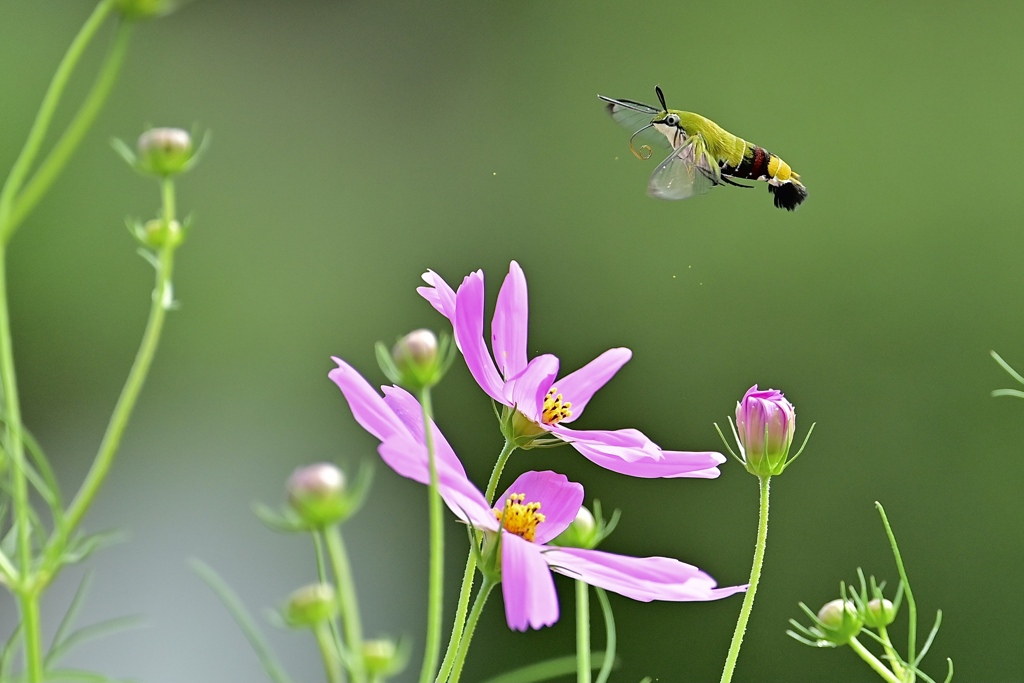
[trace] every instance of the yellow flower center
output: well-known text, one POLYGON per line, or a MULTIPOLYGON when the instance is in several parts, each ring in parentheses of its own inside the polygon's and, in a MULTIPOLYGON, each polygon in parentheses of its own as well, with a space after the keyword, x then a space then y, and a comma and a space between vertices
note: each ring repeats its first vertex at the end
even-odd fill
POLYGON ((524 503, 525 494, 512 494, 506 499, 504 509, 497 509, 493 510, 496 518, 501 521, 504 529, 510 533, 517 535, 528 541, 533 542, 535 537, 537 526, 546 520, 545 515, 539 512, 541 506, 539 502, 524 503))
POLYGON ((557 392, 557 388, 552 387, 547 394, 544 400, 542 415, 542 420, 545 424, 550 425, 558 424, 561 420, 569 418, 572 414, 571 408, 572 403, 564 400, 562 395, 557 392))

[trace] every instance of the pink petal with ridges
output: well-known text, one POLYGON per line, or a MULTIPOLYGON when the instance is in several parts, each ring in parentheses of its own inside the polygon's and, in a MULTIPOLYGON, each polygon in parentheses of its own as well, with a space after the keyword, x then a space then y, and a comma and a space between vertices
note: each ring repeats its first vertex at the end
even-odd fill
POLYGON ((564 475, 550 471, 531 471, 520 475, 515 481, 496 501, 496 507, 503 507, 510 494, 525 494, 524 504, 537 502, 541 504, 539 511, 545 516, 545 521, 538 525, 534 541, 537 545, 546 543, 564 531, 574 520, 583 502, 584 492, 582 485, 568 480, 564 475))
POLYGON ((521 373, 506 383, 503 393, 504 399, 502 403, 516 407, 525 417, 540 424, 544 399, 558 371, 558 358, 552 355, 546 354, 532 359, 521 373))
POLYGON ((553 578, 547 564, 541 553, 541 547, 510 533, 502 533, 502 589, 508 626, 514 630, 525 631, 528 627, 536 629, 553 624, 558 620, 559 610, 553 578))
POLYGON ((509 271, 500 289, 492 322, 492 348, 495 361, 501 374, 506 380, 521 372, 527 365, 528 294, 526 281, 522 270, 516 262, 512 260, 509 271))
MULTIPOLYGON (((424 437, 421 405, 408 391, 396 386, 386 386, 381 388, 385 394, 384 401, 406 425, 411 435, 420 443, 424 443, 424 437)), ((432 423, 436 460, 460 474, 465 478, 466 476, 463 465, 445 437, 436 425, 432 423)))
POLYGON ((430 286, 417 288, 417 292, 430 303, 437 310, 454 324, 456 304, 456 293, 441 277, 432 270, 428 270, 421 277, 430 286))
POLYGON ((662 450, 645 435, 637 429, 603 430, 574 430, 560 425, 550 427, 552 433, 569 443, 582 453, 598 453, 628 462, 662 459, 662 450))
POLYGON ((600 587, 640 601, 703 601, 716 600, 746 590, 745 585, 716 589, 716 581, 698 568, 674 559, 662 557, 635 558, 595 550, 566 548, 562 549, 546 549, 543 557, 553 570, 591 585, 600 587))
POLYGON ((555 385, 564 398, 572 403, 571 410, 571 416, 562 422, 566 423, 571 422, 580 416, 595 393, 608 382, 631 357, 631 351, 626 348, 615 348, 607 351, 586 365, 563 378, 556 380, 555 385))
POLYGON ((335 369, 330 371, 328 376, 342 391, 356 420, 361 426, 380 440, 397 433, 407 432, 406 426, 385 403, 383 399, 377 392, 360 374, 344 361, 335 357, 331 357, 339 366, 335 369))
POLYGON ((476 271, 465 278, 457 293, 454 329, 455 338, 471 373, 481 388, 495 401, 503 402, 502 394, 503 380, 499 375, 485 345, 483 336, 484 318, 484 283, 482 271, 476 271))

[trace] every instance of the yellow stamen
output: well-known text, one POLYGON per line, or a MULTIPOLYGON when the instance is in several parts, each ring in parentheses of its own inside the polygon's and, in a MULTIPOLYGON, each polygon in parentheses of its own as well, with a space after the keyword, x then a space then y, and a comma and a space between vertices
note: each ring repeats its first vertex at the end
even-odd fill
POLYGON ((563 420, 571 417, 572 413, 571 409, 572 403, 564 400, 562 395, 557 392, 557 388, 552 387, 547 394, 544 400, 542 416, 542 421, 548 425, 554 425, 563 420))
POLYGON ((535 537, 537 526, 546 520, 545 515, 539 512, 541 506, 539 502, 524 503, 525 494, 510 494, 505 503, 504 509, 497 509, 493 510, 496 518, 501 521, 504 529, 533 543, 535 537))

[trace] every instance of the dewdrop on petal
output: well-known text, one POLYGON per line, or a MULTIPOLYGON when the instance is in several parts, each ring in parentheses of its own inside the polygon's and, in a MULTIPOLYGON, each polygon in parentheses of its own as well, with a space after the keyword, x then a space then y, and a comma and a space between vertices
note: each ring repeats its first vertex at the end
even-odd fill
POLYGON ((345 517, 351 506, 346 494, 346 479, 344 473, 335 465, 328 463, 317 463, 296 469, 289 478, 286 485, 289 505, 307 523, 314 527, 320 527, 340 521, 345 517))
POLYGON ((295 628, 314 627, 335 617, 339 611, 339 607, 335 591, 332 586, 325 584, 310 584, 294 591, 289 597, 285 614, 287 624, 295 628))

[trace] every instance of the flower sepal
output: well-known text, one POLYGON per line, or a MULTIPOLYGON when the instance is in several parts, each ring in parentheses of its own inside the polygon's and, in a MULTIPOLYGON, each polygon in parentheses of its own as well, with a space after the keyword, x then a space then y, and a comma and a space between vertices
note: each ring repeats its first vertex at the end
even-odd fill
POLYGON ((318 463, 296 469, 289 478, 286 486, 287 504, 277 511, 259 502, 252 509, 257 517, 272 529, 284 532, 305 532, 319 530, 328 526, 342 523, 358 512, 367 498, 372 481, 374 468, 370 462, 364 460, 355 479, 349 483, 340 469, 329 463, 318 463))
POLYGON ((564 445, 564 441, 554 436, 544 427, 531 420, 513 406, 503 406, 498 417, 502 435, 518 449, 527 450, 534 448, 549 448, 564 445))

